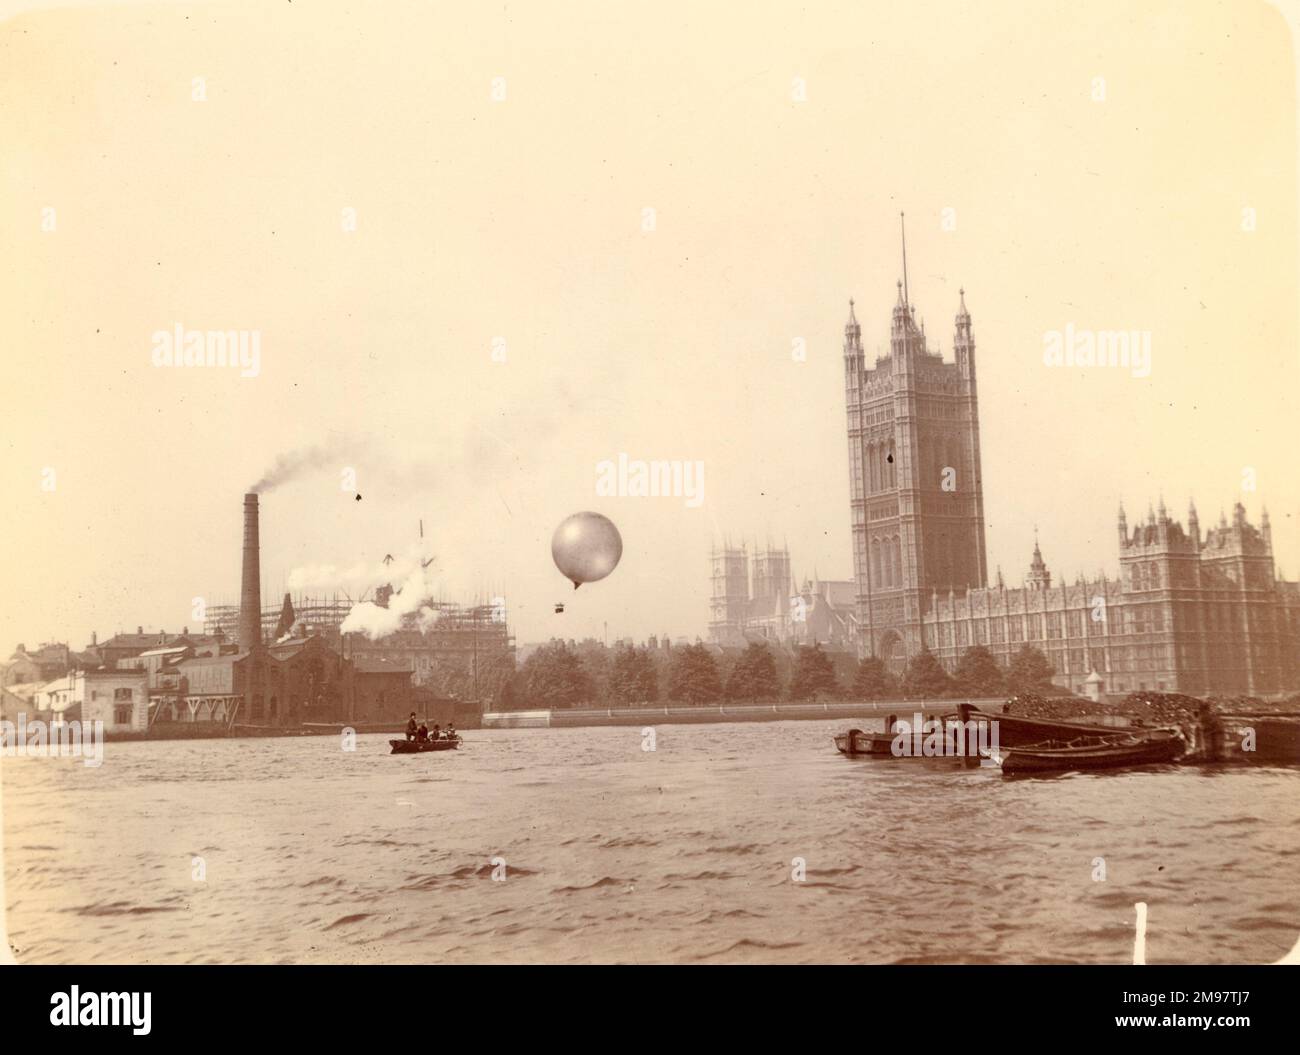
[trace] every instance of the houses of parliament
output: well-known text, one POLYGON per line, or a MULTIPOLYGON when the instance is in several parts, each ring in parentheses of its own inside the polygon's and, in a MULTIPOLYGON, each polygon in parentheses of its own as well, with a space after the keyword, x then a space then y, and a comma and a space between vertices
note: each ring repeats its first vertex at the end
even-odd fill
MULTIPOLYGON (((962 290, 956 312, 952 362, 931 351, 907 294, 905 244, 902 277, 892 315, 889 350, 868 367, 852 300, 843 340, 854 580, 845 600, 841 640, 826 643, 880 658, 896 674, 924 647, 952 671, 967 647, 985 645, 1004 667, 1024 643, 1040 649, 1053 665, 1056 684, 1071 691, 1116 694, 1145 690, 1191 693, 1267 695, 1300 689, 1300 583, 1280 580, 1275 572, 1267 511, 1254 526, 1241 503, 1203 531, 1193 504, 1184 523, 1172 518, 1162 501, 1131 525, 1122 506, 1117 516, 1118 575, 1055 582, 1036 541, 1023 585, 1007 586, 1000 571, 990 583, 986 558, 981 464, 976 342, 962 290)), ((713 637, 720 644, 749 636, 729 598, 738 593, 724 555, 715 555, 713 637)), ((799 641, 799 627, 775 628, 769 611, 759 630, 762 638, 799 641)))
POLYGON ((902 275, 892 316, 889 351, 868 367, 852 302, 843 335, 858 653, 881 657, 896 671, 923 647, 933 652, 950 671, 967 647, 983 644, 1004 664, 1025 642, 1045 652, 1061 686, 1081 692, 1090 680, 1104 693, 1119 693, 1145 689, 1201 694, 1269 694, 1300 688, 1300 584, 1276 578, 1267 511, 1255 527, 1240 504, 1203 532, 1194 505, 1188 508, 1186 526, 1170 517, 1163 501, 1130 527, 1123 507, 1116 518, 1119 573, 1089 581, 1054 582, 1036 543, 1023 586, 989 582, 985 548, 976 347, 963 289, 955 318, 952 363, 930 351, 907 294, 905 244, 902 275))

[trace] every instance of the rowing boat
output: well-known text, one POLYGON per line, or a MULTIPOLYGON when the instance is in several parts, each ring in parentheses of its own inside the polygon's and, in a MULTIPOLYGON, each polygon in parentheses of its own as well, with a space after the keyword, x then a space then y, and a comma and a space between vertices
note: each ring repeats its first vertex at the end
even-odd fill
POLYGON ((1138 736, 1113 734, 1103 737, 1081 737, 1072 742, 1048 741, 1037 745, 1019 746, 1002 751, 998 760, 1004 774, 1015 774, 1122 768, 1127 767, 1172 762, 1184 753, 1186 743, 1176 731, 1162 729, 1150 731, 1138 736))
POLYGON ((425 752, 453 750, 457 749, 461 741, 459 737, 452 739, 445 739, 421 741, 398 739, 390 739, 391 753, 395 754, 404 753, 421 753, 425 752))

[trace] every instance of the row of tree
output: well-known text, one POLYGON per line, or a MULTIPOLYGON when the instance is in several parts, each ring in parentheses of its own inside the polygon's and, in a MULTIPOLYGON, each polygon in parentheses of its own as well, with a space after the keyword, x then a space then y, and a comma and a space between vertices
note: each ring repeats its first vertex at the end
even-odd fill
POLYGON ((796 649, 788 680, 784 685, 771 649, 755 642, 723 668, 711 649, 701 644, 673 648, 666 665, 648 650, 619 646, 610 658, 605 649, 584 653, 560 640, 535 650, 515 675, 502 685, 497 705, 505 709, 525 707, 568 708, 586 705, 639 705, 663 699, 694 706, 727 701, 756 703, 786 698, 793 700, 982 697, 1050 691, 1053 669, 1043 652, 1023 645, 1004 669, 985 646, 967 648, 951 675, 931 652, 923 650, 912 658, 902 676, 896 679, 878 657, 860 660, 850 680, 839 676, 831 657, 818 645, 796 649))

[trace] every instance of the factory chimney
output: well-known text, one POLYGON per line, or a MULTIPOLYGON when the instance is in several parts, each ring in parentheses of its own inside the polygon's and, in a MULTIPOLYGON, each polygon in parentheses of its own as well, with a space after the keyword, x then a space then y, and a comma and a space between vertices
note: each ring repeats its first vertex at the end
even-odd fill
POLYGON ((258 494, 250 493, 244 496, 244 524, 240 610, 238 626, 238 644, 241 650, 247 650, 261 644, 260 560, 258 516, 258 494))

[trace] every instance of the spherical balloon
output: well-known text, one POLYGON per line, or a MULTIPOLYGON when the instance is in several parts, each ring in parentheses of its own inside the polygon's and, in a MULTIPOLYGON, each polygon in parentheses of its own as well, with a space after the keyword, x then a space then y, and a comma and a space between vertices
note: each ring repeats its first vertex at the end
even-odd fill
POLYGON ((557 567, 577 588, 583 583, 595 582, 608 576, 618 564, 622 553, 622 539, 614 523, 603 515, 593 512, 579 512, 568 517, 557 527, 552 540, 552 557, 557 567))

